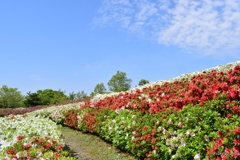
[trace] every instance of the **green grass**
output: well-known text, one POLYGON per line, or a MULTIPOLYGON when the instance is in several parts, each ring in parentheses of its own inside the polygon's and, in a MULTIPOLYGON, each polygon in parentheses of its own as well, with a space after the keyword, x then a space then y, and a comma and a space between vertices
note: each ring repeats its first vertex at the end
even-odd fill
POLYGON ((117 149, 113 146, 112 145, 107 143, 100 138, 94 135, 88 134, 83 133, 79 131, 73 130, 67 127, 62 127, 62 132, 64 140, 67 144, 68 145, 64 148, 67 150, 71 152, 73 156, 81 160, 136 160, 138 159, 134 157, 127 153, 125 153, 117 149))

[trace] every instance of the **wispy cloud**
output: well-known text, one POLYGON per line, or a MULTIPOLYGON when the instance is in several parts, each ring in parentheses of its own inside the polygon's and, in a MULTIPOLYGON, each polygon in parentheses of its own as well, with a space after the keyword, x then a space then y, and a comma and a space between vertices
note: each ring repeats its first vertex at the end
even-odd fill
POLYGON ((129 31, 132 32, 143 35, 149 38, 153 38, 161 44, 179 46, 188 50, 205 54, 217 55, 222 54, 235 54, 239 53, 240 45, 240 0, 103 0, 101 8, 99 10, 100 16, 98 19, 102 25, 110 24, 112 25, 116 24, 129 31))

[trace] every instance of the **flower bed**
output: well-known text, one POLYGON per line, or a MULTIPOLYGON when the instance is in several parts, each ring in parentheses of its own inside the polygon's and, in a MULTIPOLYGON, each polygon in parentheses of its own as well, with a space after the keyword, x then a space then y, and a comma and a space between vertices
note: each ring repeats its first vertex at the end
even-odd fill
POLYGON ((240 145, 240 82, 240 62, 230 64, 201 72, 184 75, 168 81, 154 83, 125 92, 97 96, 80 104, 80 108, 72 107, 68 106, 63 109, 55 108, 47 108, 52 112, 40 110, 37 113, 44 115, 44 113, 57 122, 85 132, 90 132, 100 136, 114 145, 142 159, 160 159, 164 160, 171 159, 238 159, 240 155, 239 149, 240 145))
POLYGON ((73 159, 75 158, 68 157, 69 153, 63 150, 64 143, 61 137, 61 133, 57 125, 49 119, 30 116, 11 115, 0 119, 0 159, 42 159, 55 159, 60 158, 73 159))

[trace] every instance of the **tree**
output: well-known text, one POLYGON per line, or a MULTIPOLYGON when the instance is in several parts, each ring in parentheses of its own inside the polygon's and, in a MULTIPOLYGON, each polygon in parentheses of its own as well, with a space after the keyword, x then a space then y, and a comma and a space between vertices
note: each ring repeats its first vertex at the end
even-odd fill
POLYGON ((28 92, 28 94, 25 98, 25 104, 27 107, 31 106, 46 105, 55 104, 65 102, 69 100, 69 98, 65 95, 63 91, 59 90, 58 91, 50 89, 46 89, 44 90, 39 90, 35 93, 28 92))
POLYGON ((142 79, 140 80, 138 85, 141 86, 142 86, 149 83, 149 81, 144 79, 142 79))
POLYGON ((54 91, 53 94, 53 96, 51 100, 50 99, 50 104, 56 104, 65 102, 69 100, 67 96, 65 95, 63 91, 59 90, 58 91, 54 91))
POLYGON ((0 108, 14 108, 23 107, 24 105, 23 103, 24 97, 21 93, 17 88, 9 88, 5 85, 3 85, 0 89, 0 108))
POLYGON ((76 94, 73 92, 69 93, 69 97, 68 95, 69 100, 75 100, 76 98, 76 94))
POLYGON ((94 93, 102 94, 107 91, 106 90, 106 89, 103 83, 100 83, 96 85, 94 89, 94 93))
POLYGON ((127 78, 126 74, 125 72, 117 71, 118 72, 114 75, 113 75, 111 79, 109 80, 108 85, 110 91, 117 92, 126 91, 130 89, 132 80, 127 78))
POLYGON ((26 97, 25 95, 25 98, 24 103, 26 107, 37 106, 41 104, 41 101, 38 95, 38 93, 33 93, 29 92, 28 92, 26 97))
POLYGON ((83 91, 79 91, 81 92, 77 92, 76 97, 76 99, 85 99, 89 96, 86 95, 88 94, 83 91))
POLYGON ((43 90, 38 90, 37 93, 40 100, 40 105, 49 105, 52 103, 50 103, 52 98, 53 98, 54 91, 51 89, 47 89, 43 90))
POLYGON ((106 87, 105 89, 104 83, 100 83, 96 85, 93 92, 90 94, 90 97, 92 97, 96 95, 97 94, 102 94, 106 92, 106 87))

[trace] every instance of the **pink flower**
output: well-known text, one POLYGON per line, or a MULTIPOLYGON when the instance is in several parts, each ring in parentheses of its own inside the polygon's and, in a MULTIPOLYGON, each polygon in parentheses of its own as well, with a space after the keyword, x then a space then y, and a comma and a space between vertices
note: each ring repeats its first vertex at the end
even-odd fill
POLYGON ((227 158, 223 153, 221 156, 222 160, 227 160, 227 158))
POLYGON ((230 151, 227 147, 225 150, 225 153, 230 154, 230 151))

